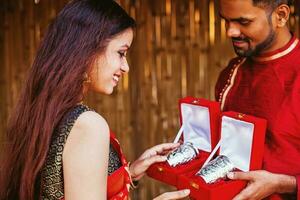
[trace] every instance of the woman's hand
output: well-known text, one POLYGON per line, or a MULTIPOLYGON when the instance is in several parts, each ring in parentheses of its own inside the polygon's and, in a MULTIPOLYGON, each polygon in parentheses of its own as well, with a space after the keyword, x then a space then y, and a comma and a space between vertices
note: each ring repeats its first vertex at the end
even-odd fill
POLYGON ((168 192, 164 193, 157 197, 152 200, 172 200, 181 199, 188 196, 190 194, 190 190, 186 189, 185 190, 181 190, 172 192, 168 192))
POLYGON ((180 145, 179 143, 165 143, 163 144, 157 145, 151 148, 146 150, 139 158, 130 165, 129 170, 133 181, 137 181, 138 180, 144 175, 146 170, 148 169, 151 164, 158 162, 162 162, 166 161, 167 158, 165 154, 170 151, 174 149, 180 145))

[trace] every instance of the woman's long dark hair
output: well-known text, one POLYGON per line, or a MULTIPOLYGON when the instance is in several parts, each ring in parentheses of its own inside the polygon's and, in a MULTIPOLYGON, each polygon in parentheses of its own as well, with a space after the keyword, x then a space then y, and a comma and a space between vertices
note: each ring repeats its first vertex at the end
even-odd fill
POLYGON ((7 131, 6 139, 8 144, 4 152, 4 159, 1 163, 2 167, 0 187, 0 199, 9 199, 32 200, 38 192, 40 171, 44 164, 50 144, 53 132, 64 115, 79 102, 81 101, 83 93, 83 83, 85 79, 85 73, 91 71, 90 67, 93 63, 98 55, 104 51, 108 41, 116 35, 128 28, 134 28, 135 22, 117 3, 112 0, 75 0, 66 5, 49 27, 47 32, 39 48, 25 85, 22 91, 17 105, 10 118, 7 131))

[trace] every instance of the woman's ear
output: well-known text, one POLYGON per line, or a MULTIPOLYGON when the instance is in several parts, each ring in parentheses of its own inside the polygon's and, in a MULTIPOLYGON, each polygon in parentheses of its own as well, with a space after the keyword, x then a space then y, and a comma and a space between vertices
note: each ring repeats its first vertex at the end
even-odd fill
POLYGON ((276 26, 279 28, 282 27, 286 26, 287 21, 288 22, 290 14, 291 10, 290 12, 290 8, 289 6, 285 4, 282 4, 280 5, 275 9, 273 14, 275 15, 276 26))

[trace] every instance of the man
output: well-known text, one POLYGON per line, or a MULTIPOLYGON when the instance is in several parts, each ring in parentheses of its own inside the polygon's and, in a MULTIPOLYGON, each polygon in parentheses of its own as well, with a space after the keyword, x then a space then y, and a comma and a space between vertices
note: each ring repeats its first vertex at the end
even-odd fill
POLYGON ((248 181, 247 187, 236 196, 233 200, 250 199, 300 199, 300 84, 300 41, 292 35, 287 27, 290 11, 287 0, 220 0, 220 15, 226 22, 227 35, 231 38, 234 49, 238 57, 231 60, 228 66, 221 73, 216 86, 216 97, 221 103, 223 111, 231 110, 264 118, 268 123, 264 155, 263 170, 248 172, 235 172, 227 175, 232 179, 240 179, 248 181))

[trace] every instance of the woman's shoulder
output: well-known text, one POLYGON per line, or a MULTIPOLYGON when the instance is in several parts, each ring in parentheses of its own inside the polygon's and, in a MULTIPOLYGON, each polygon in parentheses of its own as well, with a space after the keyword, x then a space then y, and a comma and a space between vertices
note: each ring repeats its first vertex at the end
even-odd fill
POLYGON ((108 124, 104 118, 98 113, 94 111, 86 111, 79 116, 74 125, 73 129, 78 129, 76 130, 87 134, 91 134, 96 133, 96 134, 100 133, 104 134, 105 133, 109 133, 109 128, 108 124))
POLYGON ((107 122, 104 117, 103 118, 100 114, 93 110, 88 108, 79 114, 75 122, 70 134, 73 135, 72 133, 77 133, 75 134, 79 136, 77 137, 90 137, 88 136, 97 137, 101 137, 101 138, 110 136, 109 135, 109 127, 107 122))
POLYGON ((78 196, 79 195, 83 195, 82 192, 90 193, 99 190, 99 188, 95 189, 95 187, 99 187, 99 185, 104 185, 106 189, 103 189, 102 193, 106 191, 107 170, 109 153, 109 128, 105 119, 99 114, 93 111, 85 111, 78 116, 71 131, 63 151, 63 158, 64 184, 65 194, 72 199, 72 195, 78 196), (82 189, 82 185, 85 185, 84 189, 82 189))
MULTIPOLYGON (((63 195, 65 192, 60 190, 61 184, 64 184, 65 181, 70 182, 73 173, 78 175, 78 179, 86 177, 86 174, 78 173, 81 172, 87 173, 92 170, 96 171, 104 167, 102 163, 106 164, 109 152, 109 136, 110 138, 109 128, 105 119, 101 115, 84 105, 78 105, 73 108, 66 114, 53 138, 48 154, 45 166, 43 168, 42 179, 45 184, 44 184, 42 189, 43 195, 63 195), (48 184, 47 179, 54 181, 48 184)), ((108 170, 105 167, 102 171, 108 170)))
POLYGON ((69 135, 64 149, 63 156, 64 163, 72 163, 72 165, 76 163, 78 166, 83 166, 88 167, 81 162, 87 159, 87 163, 95 162, 99 161, 102 156, 107 157, 108 153, 110 136, 109 129, 108 125, 106 121, 101 115, 94 111, 88 111, 84 112, 80 114, 75 122, 73 127, 69 135), (104 155, 100 155, 104 153, 104 155))

